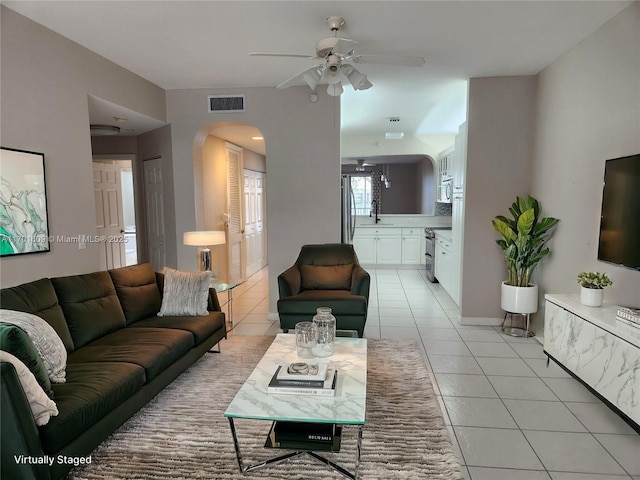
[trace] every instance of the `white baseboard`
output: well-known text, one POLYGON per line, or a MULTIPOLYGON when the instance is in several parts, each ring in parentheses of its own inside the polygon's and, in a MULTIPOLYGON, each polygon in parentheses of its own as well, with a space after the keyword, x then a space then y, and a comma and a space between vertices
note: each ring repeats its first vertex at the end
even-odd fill
POLYGON ((425 264, 366 264, 362 263, 361 265, 365 270, 369 269, 373 270, 374 269, 384 270, 385 269, 390 269, 413 270, 425 270, 425 264))
POLYGON ((484 317, 462 317, 459 321, 459 325, 474 326, 498 326, 502 325, 503 320, 502 318, 484 317))

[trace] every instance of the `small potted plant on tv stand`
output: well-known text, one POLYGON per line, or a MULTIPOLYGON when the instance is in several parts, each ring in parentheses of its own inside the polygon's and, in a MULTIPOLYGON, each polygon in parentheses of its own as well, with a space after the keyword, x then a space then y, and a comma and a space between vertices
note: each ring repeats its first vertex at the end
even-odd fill
POLYGON ((582 272, 578 275, 577 280, 581 287, 581 296, 580 300, 583 305, 593 307, 598 307, 602 306, 604 294, 604 288, 613 284, 612 280, 608 277, 606 273, 592 272, 582 272))
POLYGON ((505 312, 505 320, 508 313, 528 316, 524 336, 532 335, 528 328, 529 315, 536 312, 538 307, 538 286, 529 282, 536 266, 550 251, 544 246, 553 234, 553 227, 560 221, 552 217, 540 218, 540 204, 535 198, 528 196, 524 198, 518 197, 509 210, 511 214, 511 219, 501 215, 495 217, 492 221, 493 228, 502 236, 496 242, 503 252, 507 267, 508 279, 502 282, 501 291, 501 307, 505 312))

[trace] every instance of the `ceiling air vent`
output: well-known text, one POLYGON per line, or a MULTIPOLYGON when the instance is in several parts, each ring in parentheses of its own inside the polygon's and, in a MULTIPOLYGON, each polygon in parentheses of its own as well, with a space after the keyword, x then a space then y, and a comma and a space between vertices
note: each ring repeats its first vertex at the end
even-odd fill
POLYGON ((209 109, 209 113, 218 113, 241 112, 245 112, 245 95, 241 94, 236 95, 212 95, 208 96, 209 109))

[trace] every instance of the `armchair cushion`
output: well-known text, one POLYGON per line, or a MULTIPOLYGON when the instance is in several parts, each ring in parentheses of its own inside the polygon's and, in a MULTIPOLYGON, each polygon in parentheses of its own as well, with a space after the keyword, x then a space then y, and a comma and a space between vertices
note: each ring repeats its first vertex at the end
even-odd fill
POLYGON ((316 265, 300 265, 301 279, 301 286, 302 290, 351 290, 352 278, 353 264, 347 264, 345 265, 332 265, 328 266, 316 265))

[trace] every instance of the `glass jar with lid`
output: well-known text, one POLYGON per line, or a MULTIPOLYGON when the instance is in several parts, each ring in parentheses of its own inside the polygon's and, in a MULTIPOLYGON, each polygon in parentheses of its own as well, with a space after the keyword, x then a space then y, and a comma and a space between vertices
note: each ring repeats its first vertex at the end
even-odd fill
POLYGON ((334 354, 335 350, 336 324, 336 318, 332 313, 332 309, 328 307, 317 307, 317 313, 313 318, 313 322, 316 326, 317 334, 317 343, 313 350, 314 354, 319 357, 328 357, 334 354))

